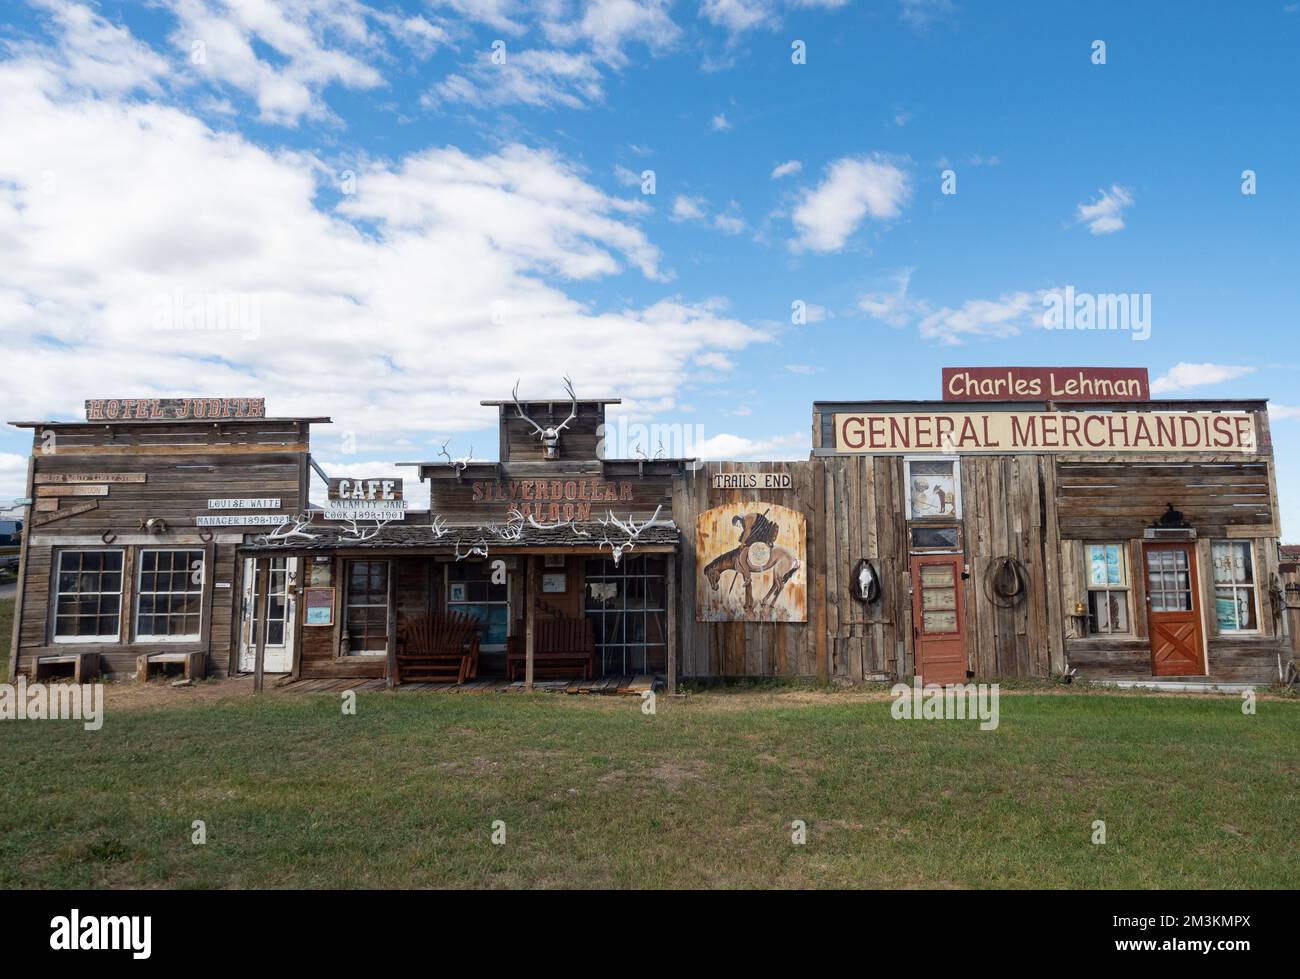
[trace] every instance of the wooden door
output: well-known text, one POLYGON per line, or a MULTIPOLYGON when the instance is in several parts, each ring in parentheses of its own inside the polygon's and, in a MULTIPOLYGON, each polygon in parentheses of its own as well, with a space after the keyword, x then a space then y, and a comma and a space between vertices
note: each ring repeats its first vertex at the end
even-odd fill
POLYGON ((967 676, 966 628, 963 604, 962 555, 937 554, 913 557, 912 564, 913 620, 916 673, 924 683, 944 685, 966 682, 967 676))
POLYGON ((256 623, 254 618, 260 605, 260 595, 256 594, 258 574, 266 561, 270 561, 269 580, 270 584, 267 618, 269 625, 264 652, 264 673, 289 673, 292 668, 293 639, 296 622, 296 601, 289 581, 297 574, 298 558, 273 557, 260 559, 246 558, 244 568, 241 634, 239 665, 240 672, 254 672, 257 638, 261 623, 256 623))
POLYGON ((1144 544, 1148 623, 1152 657, 1152 675, 1157 676, 1204 675, 1201 617, 1194 546, 1191 542, 1144 544))

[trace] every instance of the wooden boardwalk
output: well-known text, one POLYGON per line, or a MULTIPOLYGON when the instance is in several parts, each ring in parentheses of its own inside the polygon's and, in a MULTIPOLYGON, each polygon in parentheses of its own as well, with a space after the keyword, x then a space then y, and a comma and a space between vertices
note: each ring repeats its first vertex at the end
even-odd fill
MULTIPOLYGON (((623 675, 596 678, 591 680, 539 680, 534 683, 535 691, 576 694, 621 695, 636 696, 661 686, 663 681, 655 675, 623 675)), ((268 681, 266 690, 278 693, 336 693, 350 690, 363 691, 387 690, 387 682, 383 679, 302 679, 296 681, 285 678, 278 681, 268 681)), ((396 687, 396 692, 473 693, 523 693, 525 685, 522 681, 510 682, 500 678, 471 680, 463 684, 426 682, 406 683, 396 687)))

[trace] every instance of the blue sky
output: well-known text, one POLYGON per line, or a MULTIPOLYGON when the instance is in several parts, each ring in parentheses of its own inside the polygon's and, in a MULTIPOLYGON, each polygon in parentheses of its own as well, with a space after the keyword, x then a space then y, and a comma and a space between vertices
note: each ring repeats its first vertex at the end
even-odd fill
MULTIPOLYGON (((7 418, 76 417, 86 396, 266 395, 272 413, 332 414, 337 424, 316 432, 315 453, 332 472, 359 475, 439 451, 493 457, 492 415, 476 402, 508 393, 557 394, 567 371, 583 396, 624 396, 625 418, 702 429, 704 455, 738 458, 802 458, 814 399, 937 398, 942 365, 1145 365, 1163 397, 1270 398, 1284 515, 1292 539, 1300 506, 1300 356, 1292 339, 1297 295, 1298 6, 1285 0, 1244 4, 714 0, 710 3, 300 0, 288 5, 186 0, 91 5, 45 0, 5 8, 0 58, 0 324, 11 363, 7 418), (1081 292, 1149 294, 1152 334, 1042 330, 1042 296, 1068 285, 1081 292), (240 309, 246 312, 185 320, 187 308, 240 309), (1256 194, 1242 194, 1242 171, 1255 171, 1256 194), (791 323, 793 302, 807 304, 808 323, 791 323), (942 194, 942 171, 955 173, 956 194, 942 194), (792 64, 793 43, 803 42, 807 63, 792 64)), ((27 439, 11 429, 0 435, 0 498, 20 494, 27 439)))

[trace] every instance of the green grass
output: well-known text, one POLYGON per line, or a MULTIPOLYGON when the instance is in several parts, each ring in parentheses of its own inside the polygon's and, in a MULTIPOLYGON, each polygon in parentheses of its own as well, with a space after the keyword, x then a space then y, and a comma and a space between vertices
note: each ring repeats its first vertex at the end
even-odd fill
POLYGON ((904 722, 890 719, 888 701, 807 689, 782 692, 712 692, 660 705, 657 716, 643 716, 635 699, 556 695, 362 694, 356 716, 342 716, 337 695, 244 697, 113 711, 97 734, 73 722, 0 722, 0 887, 705 886, 1030 887, 1294 887, 1300 878, 1293 803, 1300 791, 1300 703, 1263 700, 1257 716, 1243 716, 1237 700, 1062 694, 1004 696, 999 730, 983 733, 972 722, 904 722), (808 822, 808 845, 790 844, 793 819, 808 822), (506 822, 507 845, 490 845, 492 821, 506 822), (1095 818, 1107 822, 1108 844, 1090 843, 1095 818), (207 823, 207 845, 189 842, 196 818, 207 823))

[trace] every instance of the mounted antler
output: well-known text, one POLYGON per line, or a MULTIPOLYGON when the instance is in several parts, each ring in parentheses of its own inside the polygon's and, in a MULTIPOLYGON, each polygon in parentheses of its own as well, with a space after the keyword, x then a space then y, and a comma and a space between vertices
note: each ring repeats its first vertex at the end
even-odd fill
POLYGON ((464 471, 473 460, 473 447, 471 444, 468 455, 458 459, 453 459, 447 450, 447 447, 451 439, 449 438, 440 445, 440 454, 446 457, 450 465, 458 472, 464 471))
POLYGON ((487 525, 488 530, 504 542, 515 542, 522 539, 525 522, 524 514, 516 508, 512 507, 509 512, 507 522, 504 528, 491 524, 487 525))
POLYGON ((392 521, 389 517, 377 521, 374 525, 361 528, 356 520, 349 520, 350 527, 346 534, 339 536, 339 543, 361 543, 377 537, 382 528, 392 521))
POLYGON ((577 400, 572 381, 565 375, 564 382, 566 391, 571 399, 571 409, 567 418, 559 426, 543 427, 525 413, 518 398, 518 380, 512 392, 512 397, 519 416, 533 426, 534 434, 538 435, 544 447, 544 458, 548 460, 558 459, 558 447, 559 435, 577 417, 577 400))
POLYGON ((598 546, 610 546, 614 564, 618 565, 624 552, 633 549, 641 533, 650 527, 657 525, 662 505, 656 507, 654 514, 647 520, 638 525, 630 515, 625 521, 621 521, 614 515, 613 511, 609 511, 607 517, 599 520, 602 526, 609 527, 615 527, 627 536, 627 540, 615 544, 607 534, 603 537, 598 546))
POLYGON ((292 516, 286 515, 275 529, 267 534, 258 535, 257 541, 262 544, 281 544, 297 538, 308 540, 318 539, 319 535, 305 532, 304 528, 310 525, 313 517, 312 512, 292 516))

